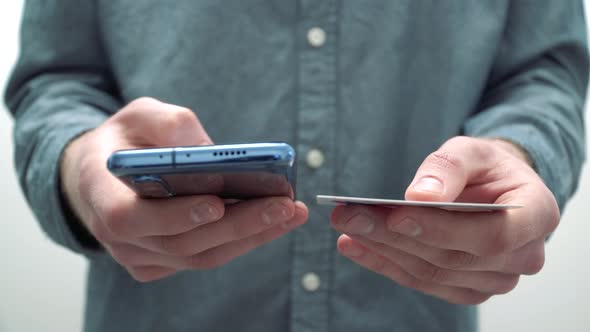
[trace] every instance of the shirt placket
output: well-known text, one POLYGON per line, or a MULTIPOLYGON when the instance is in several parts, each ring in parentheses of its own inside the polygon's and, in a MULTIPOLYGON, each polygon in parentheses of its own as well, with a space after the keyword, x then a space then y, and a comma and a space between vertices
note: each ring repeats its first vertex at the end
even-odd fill
POLYGON ((336 126, 337 90, 336 85, 337 11, 336 0, 322 1, 300 0, 298 9, 299 19, 296 33, 298 54, 298 98, 297 129, 298 173, 298 198, 310 204, 310 214, 308 223, 294 232, 294 253, 291 289, 291 331, 327 331, 329 315, 329 292, 335 241, 329 223, 330 209, 315 205, 315 195, 323 193, 332 193, 334 186, 335 135, 336 126))

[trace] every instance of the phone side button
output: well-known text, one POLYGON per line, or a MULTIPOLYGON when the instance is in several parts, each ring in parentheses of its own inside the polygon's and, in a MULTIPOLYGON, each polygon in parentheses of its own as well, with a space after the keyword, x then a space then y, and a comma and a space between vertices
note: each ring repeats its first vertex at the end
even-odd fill
POLYGON ((134 187, 136 191, 141 197, 150 198, 163 198, 170 197, 174 195, 169 189, 166 183, 158 176, 145 175, 136 177, 132 180, 134 187))

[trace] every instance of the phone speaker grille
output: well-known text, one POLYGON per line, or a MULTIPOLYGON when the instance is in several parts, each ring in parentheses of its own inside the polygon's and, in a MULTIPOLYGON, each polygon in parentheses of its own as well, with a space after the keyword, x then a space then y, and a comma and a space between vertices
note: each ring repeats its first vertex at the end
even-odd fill
POLYGON ((246 150, 230 150, 226 151, 216 151, 211 154, 215 157, 229 156, 240 155, 245 155, 247 154, 246 150))

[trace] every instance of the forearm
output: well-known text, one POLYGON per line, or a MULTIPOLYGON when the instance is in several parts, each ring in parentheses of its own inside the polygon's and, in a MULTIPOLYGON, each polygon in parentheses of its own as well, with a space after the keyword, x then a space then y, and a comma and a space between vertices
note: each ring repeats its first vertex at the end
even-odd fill
POLYGON ((504 43, 500 48, 498 58, 487 87, 477 111, 465 126, 465 135, 503 139, 514 143, 526 151, 534 165, 535 169, 555 196, 561 209, 575 190, 585 155, 584 124, 583 110, 588 74, 588 59, 584 21, 581 2, 523 2, 517 3, 508 24, 504 43), (536 24, 525 14, 533 7, 539 17, 543 18, 543 24, 536 24))
MULTIPOLYGON (((25 104, 21 104, 20 114, 15 119, 14 133, 15 141, 15 162, 21 186, 29 204, 41 225, 50 237, 60 244, 77 251, 82 251, 82 245, 88 245, 88 239, 84 240, 79 228, 73 227, 77 221, 74 214, 69 212, 68 203, 61 194, 63 189, 61 180, 67 180, 69 172, 62 172, 60 177, 60 167, 65 147, 73 140, 89 130, 93 129, 104 121, 106 115, 89 104, 79 101, 79 92, 67 89, 57 94, 46 91, 39 91, 37 96, 27 96, 32 102, 25 104)), ((95 102, 105 99, 99 93, 95 92, 95 102)), ((93 91, 89 90, 85 92, 85 99, 93 91)), ((54 89, 62 83, 54 83, 54 89)))
POLYGON ((470 120, 465 128, 465 133, 470 136, 494 138, 509 141, 525 151, 535 169, 556 197, 560 207, 563 208, 567 200, 575 191, 585 154, 584 133, 582 117, 582 102, 573 102, 577 99, 581 100, 580 96, 557 93, 559 97, 554 99, 548 96, 550 88, 541 86, 537 87, 528 87, 514 93, 521 93, 520 100, 516 102, 509 100, 500 102, 496 105, 487 109, 470 120))
POLYGON ((27 2, 24 12, 20 56, 7 88, 5 97, 7 105, 14 118, 15 162, 21 186, 28 202, 42 227, 53 240, 76 251, 84 249, 71 226, 75 221, 68 213, 61 198, 60 163, 64 149, 69 142, 83 133, 101 124, 108 116, 119 108, 119 103, 113 96, 114 87, 99 44, 93 22, 93 9, 91 3, 80 3, 69 1, 54 2, 27 2))

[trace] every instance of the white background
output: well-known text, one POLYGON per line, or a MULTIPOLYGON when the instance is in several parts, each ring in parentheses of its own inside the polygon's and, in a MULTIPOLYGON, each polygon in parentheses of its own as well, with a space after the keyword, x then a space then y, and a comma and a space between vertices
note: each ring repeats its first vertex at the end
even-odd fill
MULTIPOLYGON (((41 231, 28 208, 18 187, 13 167, 12 154, 11 120, 6 111, 0 109, 0 175, 0 222, 0 331, 12 332, 21 331, 80 331, 83 305, 86 263, 83 259, 53 244, 41 231)), ((582 179, 581 188, 571 202, 556 233, 547 246, 546 266, 538 275, 522 278, 518 287, 507 295, 495 297, 481 306, 481 331, 590 331, 590 247, 587 240, 590 235, 590 184, 590 166, 586 165, 582 179)), ((0 44, 0 86, 3 92, 6 78, 17 54, 17 37, 22 1, 18 0, 0 1, 0 44)))

